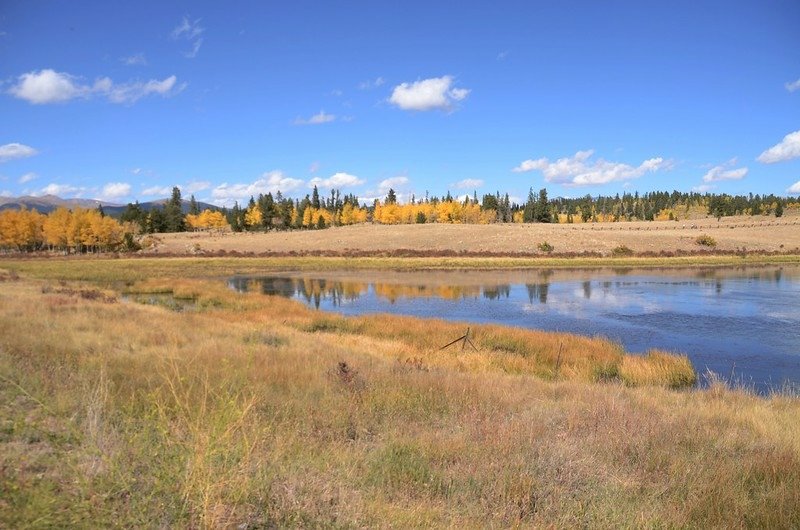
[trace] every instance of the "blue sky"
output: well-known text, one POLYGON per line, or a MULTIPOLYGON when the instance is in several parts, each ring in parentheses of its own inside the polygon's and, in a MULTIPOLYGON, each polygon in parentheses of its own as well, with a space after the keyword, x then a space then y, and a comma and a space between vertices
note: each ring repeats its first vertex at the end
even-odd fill
POLYGON ((302 197, 316 183, 324 193, 332 186, 364 198, 380 197, 392 186, 402 197, 501 191, 522 199, 530 188, 547 187, 550 195, 574 196, 675 189, 739 193, 800 193, 800 3, 795 1, 727 2, 289 2, 34 1, 4 0, 0 5, 0 191, 3 195, 46 194, 98 198, 118 203, 166 197, 173 184, 203 200, 226 206, 267 191, 302 197))

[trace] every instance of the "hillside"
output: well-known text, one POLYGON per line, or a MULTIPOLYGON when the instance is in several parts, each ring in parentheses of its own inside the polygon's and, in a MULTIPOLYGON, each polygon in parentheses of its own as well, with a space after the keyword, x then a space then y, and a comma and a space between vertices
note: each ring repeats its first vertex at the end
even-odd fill
MULTIPOLYGON (((0 210, 9 209, 19 209, 24 208, 46 214, 60 207, 64 207, 69 209, 78 207, 92 209, 102 206, 105 213, 115 217, 120 215, 127 208, 127 204, 119 204, 93 199, 74 198, 64 199, 54 195, 45 195, 43 196, 0 197, 0 210)), ((162 208, 168 200, 167 198, 139 203, 142 210, 148 211, 154 208, 162 208)), ((202 202, 196 202, 201 211, 205 209, 218 210, 217 206, 202 202)), ((189 200, 182 200, 183 213, 188 213, 190 205, 189 200)))

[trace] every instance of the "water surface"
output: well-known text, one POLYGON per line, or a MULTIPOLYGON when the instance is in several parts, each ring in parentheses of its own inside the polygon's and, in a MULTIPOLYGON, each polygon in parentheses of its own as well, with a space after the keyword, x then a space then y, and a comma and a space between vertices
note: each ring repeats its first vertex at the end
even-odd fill
POLYGON ((761 391, 779 388, 785 383, 800 385, 800 266, 782 266, 673 269, 616 269, 516 271, 467 271, 279 274, 259 277, 233 277, 228 284, 238 291, 253 290, 300 300, 318 309, 352 315, 368 313, 389 313, 576 333, 590 336, 603 335, 621 343, 628 352, 641 353, 653 347, 687 354, 700 374, 708 369, 761 391))

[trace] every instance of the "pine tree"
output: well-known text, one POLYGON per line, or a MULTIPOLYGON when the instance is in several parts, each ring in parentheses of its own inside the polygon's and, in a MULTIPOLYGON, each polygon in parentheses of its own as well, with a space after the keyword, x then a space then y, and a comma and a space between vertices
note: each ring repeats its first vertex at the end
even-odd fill
POLYGON ((185 231, 185 221, 182 210, 182 202, 180 189, 176 186, 172 190, 172 194, 170 199, 166 204, 163 211, 164 221, 164 231, 169 232, 180 232, 185 231))
POLYGON ((198 205, 193 194, 192 194, 190 198, 189 212, 188 213, 192 215, 198 215, 200 212, 198 205))

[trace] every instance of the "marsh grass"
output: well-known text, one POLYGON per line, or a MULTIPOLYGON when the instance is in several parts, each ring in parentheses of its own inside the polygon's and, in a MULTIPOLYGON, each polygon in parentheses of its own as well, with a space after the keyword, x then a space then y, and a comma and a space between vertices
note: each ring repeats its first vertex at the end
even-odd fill
POLYGON ((180 313, 136 303, 106 303, 55 288, 92 289, 91 285, 32 280, 23 276, 0 287, 0 527, 451 527, 795 527, 800 525, 800 404, 793 395, 754 396, 718 381, 705 390, 669 390, 662 374, 676 371, 674 356, 653 352, 639 362, 606 340, 506 333, 499 325, 475 328, 474 341, 481 351, 435 349, 463 333, 463 324, 374 316, 310 330, 319 315, 292 301, 253 294, 241 295, 188 280, 174 287, 209 302, 197 311, 180 313))

